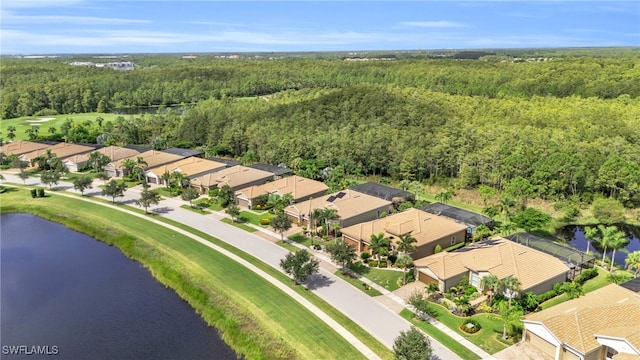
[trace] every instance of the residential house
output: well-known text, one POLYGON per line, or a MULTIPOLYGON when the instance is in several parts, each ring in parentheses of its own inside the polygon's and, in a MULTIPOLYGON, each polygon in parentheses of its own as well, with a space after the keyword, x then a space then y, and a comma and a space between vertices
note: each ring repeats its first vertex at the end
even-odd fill
POLYGON ((301 226, 308 225, 309 219, 314 209, 323 208, 336 210, 339 217, 338 224, 343 228, 362 222, 373 220, 380 217, 384 213, 388 213, 392 208, 392 202, 348 189, 290 205, 283 210, 291 220, 301 226))
POLYGON ((251 207, 255 205, 258 197, 271 194, 284 195, 288 193, 292 195, 294 202, 299 202, 324 195, 328 191, 328 186, 321 182, 294 175, 263 184, 249 187, 238 190, 235 194, 236 201, 240 206, 251 207))
POLYGON ((416 260, 432 254, 438 244, 442 249, 465 241, 466 226, 459 224, 451 220, 413 208, 405 211, 392 214, 382 218, 349 226, 341 229, 345 241, 356 248, 360 252, 366 252, 370 243, 372 235, 377 235, 381 233, 392 240, 392 244, 396 242, 401 235, 409 234, 418 241, 414 244, 416 248, 412 256, 416 260))
POLYGON ((17 156, 32 152, 52 146, 52 144, 47 143, 33 142, 20 140, 15 142, 6 143, 2 146, 0 146, 0 151, 6 155, 17 155, 17 156))
POLYGON ((91 152, 96 150, 96 147, 92 146, 74 144, 70 143, 59 143, 57 144, 48 146, 47 148, 43 148, 27 153, 20 155, 19 158, 23 161, 29 162, 34 159, 47 153, 47 150, 49 150, 59 158, 62 159, 75 155, 87 153, 91 152))
POLYGON ((161 185, 166 185, 162 177, 166 173, 171 174, 175 172, 179 172, 186 176, 189 180, 197 177, 215 172, 226 168, 226 164, 212 161, 196 157, 189 157, 184 159, 147 169, 145 173, 146 178, 149 183, 161 185))
POLYGON ((448 291, 452 286, 456 286, 463 277, 467 277, 470 284, 480 289, 481 280, 485 276, 492 274, 501 279, 512 276, 518 279, 521 283, 522 291, 539 294, 552 289, 554 284, 566 282, 569 269, 561 260, 537 250, 501 238, 482 241, 451 252, 442 252, 414 261, 418 280, 427 284, 434 283, 438 284, 441 291, 448 291))
POLYGON ((528 315, 523 319, 524 325, 524 332, 523 341, 535 347, 556 360, 566 359, 577 360, 613 360, 640 359, 640 294, 621 286, 614 284, 609 285, 588 293, 580 297, 528 315))
POLYGON ((232 167, 226 168, 219 171, 194 178, 190 182, 191 187, 196 188, 200 193, 205 194, 210 190, 221 186, 228 185, 233 191, 255 185, 263 184, 274 177, 273 173, 239 165, 237 165, 232 167))
POLYGON ((415 198, 414 194, 407 191, 387 186, 382 184, 371 182, 366 183, 358 184, 351 187, 350 189, 356 191, 383 199, 394 202, 409 201, 413 201, 415 198))
POLYGON ((446 204, 438 202, 421 207, 420 209, 429 213, 450 218, 451 219, 467 226, 470 234, 479 226, 484 225, 490 228, 493 228, 493 219, 489 217, 473 212, 446 204))
POLYGON ((118 160, 107 164, 104 169, 106 174, 111 177, 121 177, 129 174, 122 164, 128 159, 135 161, 140 157, 148 164, 144 167, 147 169, 183 159, 184 157, 180 155, 170 154, 162 151, 150 150, 139 154, 118 160))
POLYGON ((293 171, 285 166, 279 166, 262 163, 256 163, 248 167, 260 170, 270 172, 274 174, 274 179, 279 179, 283 177, 287 176, 293 173, 293 171))
POLYGON ((66 165, 70 172, 75 173, 86 167, 91 153, 97 152, 106 156, 113 162, 122 159, 135 156, 139 154, 139 152, 135 150, 117 146, 107 146, 109 147, 104 147, 89 153, 85 153, 71 156, 63 159, 63 163, 66 165))

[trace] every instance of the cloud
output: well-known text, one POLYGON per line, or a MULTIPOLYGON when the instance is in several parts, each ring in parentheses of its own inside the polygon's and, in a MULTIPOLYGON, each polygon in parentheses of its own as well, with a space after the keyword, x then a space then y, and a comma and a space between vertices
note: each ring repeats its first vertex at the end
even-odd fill
POLYGON ((63 7, 81 4, 85 0, 3 0, 1 3, 2 8, 44 8, 59 7, 63 7))
POLYGON ((54 23, 83 25, 104 25, 109 24, 113 25, 124 24, 141 24, 148 23, 151 21, 145 20, 118 18, 106 18, 86 16, 47 15, 18 15, 10 11, 2 11, 2 22, 5 24, 33 24, 54 23))
POLYGON ((412 27, 433 28, 455 28, 468 27, 468 25, 449 21, 409 21, 407 22, 401 22, 400 25, 412 27))

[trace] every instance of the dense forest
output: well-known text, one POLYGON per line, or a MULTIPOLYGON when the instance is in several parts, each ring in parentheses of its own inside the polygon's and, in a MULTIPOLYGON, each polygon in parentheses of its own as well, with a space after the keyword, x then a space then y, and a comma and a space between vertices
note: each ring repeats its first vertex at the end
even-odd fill
POLYGON ((324 179, 336 170, 344 174, 387 175, 397 179, 437 182, 456 187, 476 187, 483 184, 500 189, 517 184, 519 191, 554 200, 575 197, 588 203, 598 194, 617 199, 630 208, 640 205, 640 55, 616 57, 568 57, 531 62, 514 62, 495 57, 487 60, 411 59, 354 62, 313 58, 266 60, 200 58, 193 60, 146 58, 135 71, 119 72, 108 69, 71 66, 59 60, 2 60, 2 118, 9 118, 43 113, 104 112, 118 108, 155 105, 186 104, 182 112, 160 111, 156 114, 120 117, 114 122, 91 121, 65 124, 59 135, 72 142, 107 142, 119 144, 150 144, 158 148, 178 145, 204 148, 208 155, 225 155, 256 161, 287 164, 305 176, 324 179))

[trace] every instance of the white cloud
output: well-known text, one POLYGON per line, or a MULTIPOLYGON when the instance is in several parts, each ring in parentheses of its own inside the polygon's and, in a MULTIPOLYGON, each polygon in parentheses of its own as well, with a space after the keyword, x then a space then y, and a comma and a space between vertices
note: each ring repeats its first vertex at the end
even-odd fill
POLYGON ((2 0, 1 3, 2 8, 40 8, 61 7, 81 4, 85 0, 2 0))
POLYGON ((148 23, 151 21, 145 20, 118 18, 106 18, 87 16, 46 15, 18 15, 11 11, 2 11, 2 22, 5 24, 33 24, 54 23, 69 24, 82 25, 129 24, 141 24, 148 23))
POLYGON ((467 25, 460 23, 448 21, 410 21, 406 22, 401 22, 400 25, 412 27, 435 28, 454 28, 467 27, 467 25))

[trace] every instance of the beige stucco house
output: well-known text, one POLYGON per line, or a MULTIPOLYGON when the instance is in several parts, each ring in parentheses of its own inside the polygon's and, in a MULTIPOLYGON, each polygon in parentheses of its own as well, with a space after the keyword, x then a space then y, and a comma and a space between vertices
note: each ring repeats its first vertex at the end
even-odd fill
POLYGON ((290 205, 284 209, 285 214, 294 222, 301 226, 308 225, 310 215, 316 208, 336 209, 339 218, 336 222, 343 228, 362 222, 369 221, 379 218, 382 213, 388 213, 392 207, 392 202, 348 189, 290 205))
POLYGON ((327 192, 328 186, 321 182, 294 175, 263 184, 246 187, 235 192, 236 203, 241 206, 250 207, 254 206, 257 198, 263 195, 276 194, 282 196, 290 192, 294 202, 298 202, 322 196, 327 192))
POLYGON ((360 252, 366 252, 372 235, 377 235, 381 233, 392 240, 392 244, 397 241, 400 235, 409 234, 418 241, 413 245, 417 248, 412 256, 415 260, 433 254, 435 247, 439 245, 444 248, 464 241, 467 227, 452 220, 425 212, 414 208, 371 221, 361 223, 340 229, 345 241, 356 248, 360 252))
POLYGON ((117 146, 107 146, 88 153, 79 154, 64 158, 62 162, 66 165, 70 172, 75 173, 86 167, 91 153, 96 152, 100 153, 108 157, 111 161, 111 162, 130 157, 138 155, 140 153, 136 150, 117 146))
POLYGON ((49 150, 59 158, 62 159, 75 155, 88 153, 94 151, 96 147, 75 144, 71 143, 60 143, 53 145, 20 155, 19 158, 23 161, 30 161, 38 157, 46 154, 47 150, 49 150))
POLYGON ((554 306, 536 313, 528 314, 523 320, 525 326, 523 340, 556 360, 615 360, 640 359, 640 294, 615 284, 611 284, 580 297, 554 306))
POLYGON ((190 157, 151 168, 149 168, 144 172, 148 183, 162 185, 166 185, 162 177, 166 173, 180 172, 189 179, 191 179, 204 175, 216 172, 226 168, 226 164, 205 159, 197 157, 190 157))
POLYGON ((145 168, 150 168, 177 161, 183 159, 184 156, 172 154, 155 150, 150 150, 139 154, 118 160, 107 164, 104 169, 106 174, 111 177, 121 177, 127 175, 127 171, 123 166, 123 162, 129 159, 137 161, 138 157, 142 158, 147 164, 145 168))
POLYGON ((0 147, 0 152, 1 152, 7 155, 20 155, 32 152, 40 149, 44 149, 53 145, 49 144, 20 140, 8 143, 7 143, 0 147))
POLYGON ((274 177, 273 173, 239 165, 236 165, 216 172, 204 175, 191 179, 190 185, 201 193, 205 194, 210 190, 221 186, 228 185, 233 191, 255 185, 263 184, 274 177))
POLYGON ((522 292, 531 292, 535 294, 539 294, 552 289, 554 284, 565 282, 570 268, 557 258, 534 249, 513 242, 506 239, 498 238, 487 240, 473 244, 461 249, 450 252, 442 252, 414 261, 417 274, 417 279, 426 284, 437 283, 441 291, 448 291, 452 286, 456 286, 463 277, 467 277, 471 285, 480 289, 482 277, 492 274, 501 279, 512 277, 517 278, 521 284, 522 292))

